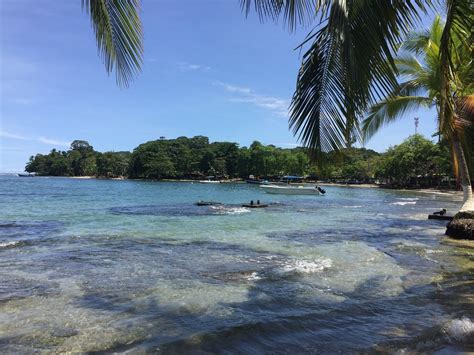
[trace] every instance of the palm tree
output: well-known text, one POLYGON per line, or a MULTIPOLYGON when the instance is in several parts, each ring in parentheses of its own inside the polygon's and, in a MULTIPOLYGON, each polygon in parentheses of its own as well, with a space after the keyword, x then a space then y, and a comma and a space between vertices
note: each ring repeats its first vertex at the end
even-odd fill
MULTIPOLYGON (((290 126, 303 144, 318 154, 322 151, 339 150, 348 144, 350 135, 360 138, 359 120, 372 105, 389 96, 397 85, 397 68, 394 56, 398 49, 398 45, 420 20, 420 14, 435 8, 433 1, 407 0, 241 0, 242 7, 247 13, 254 7, 261 18, 277 20, 282 17, 291 29, 298 25, 314 26, 303 44, 311 43, 304 55, 290 109, 290 126)), ((465 191, 469 195, 470 186, 467 181, 467 171, 462 154, 459 133, 454 127, 462 121, 458 117, 459 113, 464 112, 469 115, 471 106, 466 101, 460 102, 453 97, 457 80, 453 58, 457 58, 458 50, 454 44, 455 36, 461 43, 472 43, 470 32, 474 26, 474 5, 471 0, 445 0, 446 10, 446 23, 441 35, 439 52, 441 91, 439 100, 440 122, 448 122, 451 126, 443 129, 451 137, 465 191)))
POLYGON ((291 29, 299 25, 314 26, 301 46, 311 44, 303 56, 296 87, 290 109, 290 127, 304 145, 310 148, 318 156, 321 151, 339 150, 349 145, 353 137, 360 138, 358 120, 371 105, 384 97, 397 82, 395 65, 393 55, 397 46, 420 19, 420 13, 426 13, 431 5, 431 1, 411 0, 396 0, 392 1, 380 0, 241 0, 243 9, 249 12, 253 5, 261 18, 268 17, 277 21, 281 16, 291 29))
MULTIPOLYGON (((359 119, 370 106, 381 99, 389 96, 397 85, 397 67, 393 54, 401 40, 414 26, 420 18, 419 14, 433 7, 431 0, 391 0, 241 0, 242 7, 248 12, 253 3, 261 18, 268 16, 277 20, 282 14, 291 29, 298 24, 318 23, 309 34, 304 44, 313 42, 304 56, 291 106, 290 126, 303 144, 313 149, 317 153, 330 150, 338 150, 350 144, 354 136, 359 138, 359 119)), ((469 119, 472 115, 472 99, 469 95, 462 98, 452 95, 458 91, 459 77, 456 73, 456 59, 460 52, 455 43, 471 43, 470 32, 474 25, 474 6, 470 0, 446 0, 446 23, 439 41, 440 78, 441 88, 438 100, 440 131, 451 140, 465 195, 465 202, 462 209, 474 210, 472 199, 472 191, 459 128, 465 116, 469 119)), ((90 14, 99 49, 108 73, 115 69, 117 82, 120 86, 128 86, 141 67, 143 50, 142 40, 143 35, 139 15, 140 0, 82 0, 83 7, 90 14)))
POLYGON ((442 93, 443 81, 440 51, 441 41, 443 35, 444 25, 439 16, 436 16, 431 28, 424 32, 410 34, 400 47, 399 56, 394 59, 401 81, 385 99, 372 106, 368 115, 362 123, 363 139, 367 140, 383 126, 398 119, 402 118, 407 111, 417 109, 421 107, 436 107, 438 114, 437 121, 440 135, 448 142, 452 152, 455 172, 460 177, 464 193, 464 201, 461 211, 474 211, 474 202, 470 180, 469 171, 464 152, 469 152, 465 134, 466 129, 471 129, 472 114, 468 108, 472 109, 474 86, 472 81, 473 71, 473 61, 472 56, 467 47, 455 33, 452 39, 452 45, 457 48, 456 55, 450 59, 454 73, 457 73, 453 82, 451 97, 455 97, 454 102, 454 111, 452 115, 441 114, 442 93))
POLYGON ((111 74, 115 69, 117 85, 124 87, 128 87, 136 74, 141 70, 143 51, 143 34, 142 27, 139 15, 140 5, 140 0, 81 0, 83 8, 90 16, 98 47, 99 52, 105 65, 107 73, 111 74))

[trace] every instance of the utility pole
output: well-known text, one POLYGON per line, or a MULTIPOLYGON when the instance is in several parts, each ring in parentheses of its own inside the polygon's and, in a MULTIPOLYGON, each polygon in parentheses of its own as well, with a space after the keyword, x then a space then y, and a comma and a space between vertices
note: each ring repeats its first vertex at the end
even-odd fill
POLYGON ((419 118, 417 117, 414 118, 415 126, 415 135, 419 134, 418 133, 419 118))

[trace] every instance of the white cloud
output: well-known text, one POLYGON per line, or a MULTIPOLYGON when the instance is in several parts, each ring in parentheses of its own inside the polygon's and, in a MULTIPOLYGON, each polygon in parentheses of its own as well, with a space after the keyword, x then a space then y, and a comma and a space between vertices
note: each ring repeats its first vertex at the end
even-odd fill
POLYGON ((251 94, 252 92, 252 90, 251 89, 247 87, 243 87, 232 85, 218 81, 217 82, 216 80, 215 85, 222 87, 227 91, 236 93, 245 94, 251 94))
POLYGON ((227 91, 238 95, 238 96, 231 98, 230 101, 235 102, 249 103, 258 107, 263 108, 271 112, 276 115, 283 117, 288 117, 288 108, 290 104, 288 100, 276 97, 263 95, 257 93, 253 90, 247 87, 236 86, 221 82, 215 82, 215 85, 222 87, 227 91))
POLYGON ((5 138, 20 140, 36 142, 39 142, 45 144, 57 146, 63 146, 68 147, 70 146, 70 142, 61 140, 52 139, 42 136, 38 138, 36 138, 28 137, 0 130, 0 137, 5 138))
POLYGON ((178 67, 181 71, 207 71, 211 69, 209 66, 207 66, 196 64, 184 62, 181 62, 177 63, 178 67))
POLYGON ((36 140, 42 143, 51 145, 60 146, 70 147, 70 142, 58 140, 52 139, 47 138, 42 136, 43 137, 40 137, 36 140))
POLYGON ((1 130, 0 131, 0 137, 12 139, 23 140, 29 140, 26 137, 11 133, 1 130))

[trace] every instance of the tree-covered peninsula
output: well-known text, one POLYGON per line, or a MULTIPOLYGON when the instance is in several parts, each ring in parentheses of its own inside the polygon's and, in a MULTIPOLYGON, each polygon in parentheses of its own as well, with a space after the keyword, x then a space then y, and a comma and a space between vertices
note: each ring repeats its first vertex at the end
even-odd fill
POLYGON ((277 178, 284 175, 296 175, 325 180, 354 183, 379 181, 396 187, 417 186, 437 186, 450 179, 452 170, 448 149, 442 144, 436 144, 418 135, 409 138, 399 145, 392 147, 386 152, 382 154, 366 148, 347 148, 339 152, 324 153, 320 161, 311 160, 305 148, 285 149, 255 141, 248 147, 241 147, 235 142, 210 142, 206 136, 180 137, 173 139, 160 139, 143 143, 130 152, 97 152, 87 141, 75 140, 67 151, 51 150, 50 154, 39 154, 32 156, 26 166, 25 170, 41 176, 92 176, 108 178, 155 179, 197 179, 209 176, 232 178, 247 178, 251 175, 263 178, 277 178))

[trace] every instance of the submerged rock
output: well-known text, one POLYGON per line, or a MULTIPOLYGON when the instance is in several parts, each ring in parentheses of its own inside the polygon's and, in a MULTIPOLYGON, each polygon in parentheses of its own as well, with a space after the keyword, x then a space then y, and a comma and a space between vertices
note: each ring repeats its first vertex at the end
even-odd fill
POLYGON ((454 216, 453 220, 449 222, 447 226, 446 235, 456 239, 467 239, 474 240, 474 212, 459 212, 454 216))

